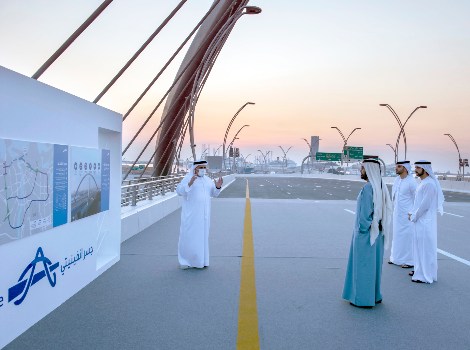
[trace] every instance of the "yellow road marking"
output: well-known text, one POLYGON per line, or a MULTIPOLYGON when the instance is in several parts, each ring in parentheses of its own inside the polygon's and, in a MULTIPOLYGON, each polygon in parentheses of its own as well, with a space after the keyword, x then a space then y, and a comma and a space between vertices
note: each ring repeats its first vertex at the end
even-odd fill
POLYGON ((259 349, 258 319, 256 297, 256 286, 254 262, 254 251, 252 225, 251 208, 249 193, 248 181, 247 179, 246 190, 246 201, 244 225, 243 244, 243 248, 241 262, 241 270, 240 293, 238 320, 237 350, 255 349, 259 349))

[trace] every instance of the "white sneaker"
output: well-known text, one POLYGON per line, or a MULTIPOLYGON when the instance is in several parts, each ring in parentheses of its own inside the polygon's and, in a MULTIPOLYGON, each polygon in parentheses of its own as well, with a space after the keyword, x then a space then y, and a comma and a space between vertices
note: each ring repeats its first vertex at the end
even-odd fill
POLYGON ((190 266, 186 265, 180 265, 180 269, 183 270, 185 270, 191 268, 190 266))

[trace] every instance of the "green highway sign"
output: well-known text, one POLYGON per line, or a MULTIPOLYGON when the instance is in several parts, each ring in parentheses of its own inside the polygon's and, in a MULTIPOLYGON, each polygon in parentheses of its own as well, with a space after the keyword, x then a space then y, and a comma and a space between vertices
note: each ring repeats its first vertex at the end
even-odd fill
POLYGON ((341 157, 343 155, 340 153, 333 153, 317 152, 316 155, 316 160, 319 161, 341 161, 341 157))
POLYGON ((363 158, 363 147, 350 146, 346 146, 343 151, 344 157, 345 158, 351 160, 362 160, 363 158))

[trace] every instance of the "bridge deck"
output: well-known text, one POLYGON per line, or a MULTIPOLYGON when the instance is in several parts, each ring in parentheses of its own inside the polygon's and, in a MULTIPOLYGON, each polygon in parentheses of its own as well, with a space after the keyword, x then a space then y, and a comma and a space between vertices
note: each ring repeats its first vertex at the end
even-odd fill
MULTIPOLYGON (((250 180, 251 207, 255 257, 257 313, 260 349, 468 349, 470 342, 470 277, 470 266, 439 253, 439 281, 431 285, 412 284, 406 270, 384 263, 382 287, 384 302, 371 310, 356 309, 341 299, 341 295, 354 217, 355 201, 360 183, 301 182, 294 179, 254 178, 250 180), (312 195, 305 195, 307 186, 312 195)), ((237 340, 242 246, 245 205, 245 181, 239 178, 212 203, 211 267, 201 270, 178 270, 176 253, 180 211, 173 213, 123 244, 120 262, 10 344, 6 349, 54 349, 65 348, 123 349, 235 349, 237 340)), ((438 219, 439 248, 470 261, 470 226, 469 203, 457 201, 445 205, 447 214, 438 219)))

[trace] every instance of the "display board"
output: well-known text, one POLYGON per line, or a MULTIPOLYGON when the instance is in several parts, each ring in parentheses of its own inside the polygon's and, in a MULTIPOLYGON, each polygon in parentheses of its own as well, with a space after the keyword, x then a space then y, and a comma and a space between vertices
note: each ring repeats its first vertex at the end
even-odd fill
POLYGON ((1 118, 0 137, 0 349, 5 346, 99 276, 103 272, 119 260, 121 236, 121 186, 122 116, 107 109, 0 66, 0 114, 1 118))
POLYGON ((0 160, 1 164, 0 181, 0 218, 0 245, 39 233, 67 223, 90 216, 109 209, 110 167, 110 151, 81 147, 6 139, 0 139, 0 160))

